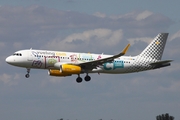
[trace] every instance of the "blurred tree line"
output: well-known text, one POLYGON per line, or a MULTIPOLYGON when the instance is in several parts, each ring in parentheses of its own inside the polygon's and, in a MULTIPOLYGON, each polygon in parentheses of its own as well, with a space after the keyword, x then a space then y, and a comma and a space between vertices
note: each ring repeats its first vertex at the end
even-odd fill
MULTIPOLYGON (((164 114, 156 116, 156 120, 174 120, 174 117, 173 116, 169 116, 169 114, 167 113, 165 114, 164 114)), ((56 120, 63 120, 63 118, 59 119, 56 120)), ((103 119, 98 119, 101 120, 103 119)), ((69 120, 68 118, 67 120, 69 120)), ((113 120, 112 118, 111 120, 113 120)), ((76 118, 76 120, 77 120, 77 119, 76 118)))
POLYGON ((169 116, 169 114, 167 113, 165 114, 164 114, 156 116, 156 120, 174 120, 174 117, 173 116, 169 116))

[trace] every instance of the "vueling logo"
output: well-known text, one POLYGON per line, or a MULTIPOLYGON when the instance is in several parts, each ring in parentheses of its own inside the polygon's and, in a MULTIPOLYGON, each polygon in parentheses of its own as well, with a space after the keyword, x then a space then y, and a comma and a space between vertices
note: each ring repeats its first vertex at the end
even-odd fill
POLYGON ((161 43, 157 41, 156 40, 155 44, 158 45, 161 43))

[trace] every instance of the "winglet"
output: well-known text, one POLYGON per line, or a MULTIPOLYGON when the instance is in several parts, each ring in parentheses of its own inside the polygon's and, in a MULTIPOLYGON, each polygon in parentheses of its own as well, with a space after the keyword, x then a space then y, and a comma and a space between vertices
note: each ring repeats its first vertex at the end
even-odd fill
POLYGON ((123 55, 126 54, 126 53, 128 50, 130 46, 130 44, 129 44, 123 49, 122 53, 123 55))

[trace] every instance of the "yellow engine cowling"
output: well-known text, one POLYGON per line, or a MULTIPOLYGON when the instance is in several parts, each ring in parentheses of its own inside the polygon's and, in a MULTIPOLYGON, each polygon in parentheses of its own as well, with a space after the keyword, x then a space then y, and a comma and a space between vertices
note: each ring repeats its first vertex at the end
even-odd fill
POLYGON ((67 76, 71 76, 73 74, 65 73, 60 72, 60 70, 54 70, 50 69, 48 73, 50 76, 60 76, 64 77, 67 76))
POLYGON ((72 65, 66 64, 62 64, 60 68, 60 72, 68 74, 78 74, 82 73, 82 70, 80 66, 72 65))

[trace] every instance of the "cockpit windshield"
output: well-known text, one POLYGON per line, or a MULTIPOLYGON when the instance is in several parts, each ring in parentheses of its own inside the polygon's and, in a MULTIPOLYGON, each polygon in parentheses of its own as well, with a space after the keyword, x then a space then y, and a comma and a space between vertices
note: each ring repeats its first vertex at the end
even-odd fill
POLYGON ((22 54, 20 53, 14 53, 13 56, 22 56, 22 54))

